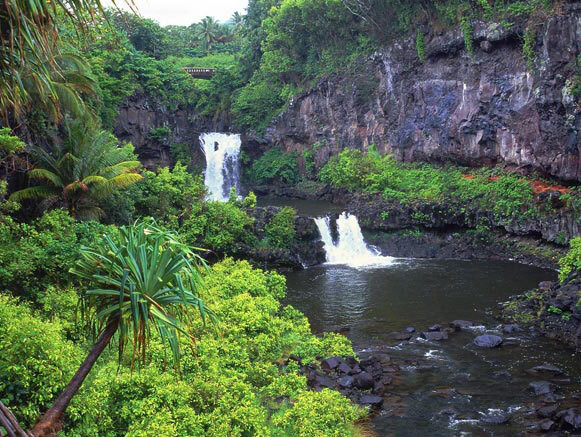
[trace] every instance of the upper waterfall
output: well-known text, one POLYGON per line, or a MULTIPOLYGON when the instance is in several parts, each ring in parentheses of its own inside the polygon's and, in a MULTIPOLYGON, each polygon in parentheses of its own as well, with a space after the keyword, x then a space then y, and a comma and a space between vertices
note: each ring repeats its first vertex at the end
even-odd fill
POLYGON ((238 161, 241 145, 241 138, 239 134, 231 134, 212 132, 210 133, 202 133, 200 136, 200 143, 206 159, 205 184, 208 189, 208 197, 213 200, 227 201, 229 196, 230 191, 234 186, 238 192, 239 180, 239 166, 238 161))
POLYGON ((391 265, 394 261, 394 257, 381 256, 378 250, 368 246, 365 242, 356 216, 344 212, 337 218, 338 241, 334 242, 332 237, 329 217, 316 218, 315 221, 320 233, 325 249, 328 263, 333 264, 343 264, 354 267, 379 266, 391 265))

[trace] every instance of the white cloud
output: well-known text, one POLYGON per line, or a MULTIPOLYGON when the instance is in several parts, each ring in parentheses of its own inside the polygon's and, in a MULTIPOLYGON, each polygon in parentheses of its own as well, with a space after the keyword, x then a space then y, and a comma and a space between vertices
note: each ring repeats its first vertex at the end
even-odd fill
MULTIPOLYGON (((133 0, 141 16, 153 19, 159 22, 162 26, 171 25, 189 25, 195 22, 206 16, 211 16, 222 22, 228 20, 236 10, 243 15, 248 4, 248 0, 133 0)), ((107 0, 104 2, 107 6, 112 4, 111 0, 107 0)), ((118 5, 122 4, 124 0, 115 0, 118 5)))

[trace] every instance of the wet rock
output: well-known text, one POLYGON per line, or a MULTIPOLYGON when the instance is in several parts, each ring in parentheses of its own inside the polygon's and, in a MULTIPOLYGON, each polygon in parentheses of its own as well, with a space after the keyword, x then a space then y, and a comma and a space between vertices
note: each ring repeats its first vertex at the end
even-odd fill
POLYGON ((338 384, 343 388, 349 388, 353 387, 354 381, 354 377, 352 376, 344 376, 338 380, 338 384))
POLYGON ((495 412, 486 415, 480 419, 481 422, 486 424, 499 425, 507 423, 510 419, 510 414, 503 412, 495 412))
POLYGON ((556 412, 559 407, 559 404, 552 404, 554 405, 550 405, 543 407, 542 407, 536 410, 538 417, 543 418, 549 418, 556 412))
POLYGON ((503 326, 503 332, 506 334, 511 334, 516 333, 524 331, 523 330, 521 326, 517 324, 508 324, 503 326))
POLYGON ((478 336, 474 340, 474 344, 479 347, 486 348, 494 348, 500 346, 504 340, 500 337, 495 335, 488 334, 478 336))
POLYGON ((360 396, 359 402, 360 404, 365 405, 369 405, 375 407, 379 407, 383 404, 383 400, 380 396, 368 394, 367 394, 360 396))
POLYGON ((340 364, 342 360, 338 358, 329 358, 327 359, 322 361, 321 364, 321 368, 325 370, 332 370, 338 367, 340 364))
POLYGON ((554 384, 551 383, 547 381, 534 381, 529 384, 529 387, 534 393, 537 396, 548 394, 553 392, 554 384))
POLYGON ((581 409, 575 408, 570 408, 564 412, 566 414, 560 415, 563 421, 563 423, 574 429, 581 429, 581 409))
POLYGON ((315 378, 315 387, 318 387, 335 388, 335 383, 332 379, 328 377, 323 375, 317 374, 315 378))
POLYGON ((534 375, 546 375, 559 376, 564 375, 564 371, 556 366, 549 364, 542 364, 527 370, 527 373, 534 375))
POLYGON ((544 290, 548 290, 553 286, 553 282, 551 281, 543 281, 538 284, 539 289, 544 290))
POLYGON ((337 370, 343 373, 349 373, 352 369, 345 361, 341 362, 337 368, 337 370))
POLYGON ((442 330, 441 329, 441 325, 437 324, 433 325, 428 328, 428 331, 433 332, 442 330))
POLYGON ((439 414, 442 415, 453 417, 457 416, 458 412, 452 407, 448 407, 440 411, 439 414))
POLYGON ((374 378, 368 373, 366 372, 360 372, 354 379, 354 385, 358 388, 364 390, 373 388, 375 384, 374 378))
POLYGON ((556 423, 552 420, 550 419, 546 419, 538 423, 538 426, 541 431, 547 432, 551 430, 555 424, 556 423))
POLYGON ((357 362, 356 364, 352 366, 350 371, 348 372, 350 376, 351 375, 355 375, 361 373, 361 368, 357 362))
POLYGON ((412 334, 416 332, 416 329, 413 327, 407 327, 405 331, 406 331, 406 333, 412 334))
POLYGON ((414 335, 413 333, 403 332, 395 332, 389 335, 394 339, 398 341, 407 341, 411 339, 414 335))
POLYGON ((436 331, 434 332, 424 332, 422 333, 422 337, 429 341, 440 341, 448 339, 448 335, 446 332, 436 331))
POLYGON ((455 320, 450 323, 451 324, 449 325, 457 331, 458 331, 469 328, 473 326, 473 323, 469 321, 463 320, 455 320))

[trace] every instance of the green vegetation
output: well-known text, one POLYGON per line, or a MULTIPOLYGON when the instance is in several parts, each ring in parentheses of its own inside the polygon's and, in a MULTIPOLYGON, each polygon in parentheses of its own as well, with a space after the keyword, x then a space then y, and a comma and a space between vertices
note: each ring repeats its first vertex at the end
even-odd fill
POLYGON ((287 184, 295 183, 299 180, 298 169, 297 155, 293 153, 286 153, 279 148, 271 148, 266 152, 257 160, 253 163, 248 176, 251 181, 256 184, 266 184, 278 181, 287 184))
POLYGON ((96 131, 87 127, 78 120, 67 125, 67 135, 65 141, 55 144, 53 150, 48 151, 38 146, 30 151, 36 162, 37 168, 29 171, 28 175, 31 180, 40 181, 42 185, 25 188, 12 194, 10 199, 16 201, 47 198, 56 201, 57 205, 67 208, 73 217, 98 217, 103 213, 99 206, 99 200, 116 190, 131 185, 143 177, 134 171, 142 165, 134 155, 132 146, 118 147, 116 137, 105 131, 96 131))
POLYGON ((570 240, 570 249, 568 253, 563 257, 559 261, 560 270, 559 273, 559 279, 563 281, 568 278, 570 274, 574 271, 581 270, 581 237, 577 237, 570 240))
POLYGON ((370 148, 365 154, 358 150, 346 149, 321 169, 319 176, 322 181, 341 187, 375 193, 381 193, 385 199, 396 199, 402 202, 433 201, 458 206, 459 211, 463 212, 462 205, 493 212, 497 218, 511 219, 532 216, 540 212, 535 209, 533 190, 529 181, 514 174, 486 169, 473 170, 450 166, 440 167, 422 163, 399 163, 389 156, 381 156, 374 148, 370 148))
POLYGON ((276 214, 266 226, 265 230, 266 232, 266 236, 265 241, 269 247, 281 249, 285 248, 289 248, 295 236, 296 231, 295 230, 294 224, 296 217, 296 211, 292 208, 288 207, 284 207, 281 211, 276 214))

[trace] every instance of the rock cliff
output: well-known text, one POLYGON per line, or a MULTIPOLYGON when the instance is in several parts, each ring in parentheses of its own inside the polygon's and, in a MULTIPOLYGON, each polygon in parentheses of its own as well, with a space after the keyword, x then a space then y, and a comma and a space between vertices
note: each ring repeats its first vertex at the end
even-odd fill
POLYGON ((216 131, 226 132, 230 130, 228 119, 212 120, 201 116, 191 107, 186 107, 170 110, 155 102, 155 99, 142 93, 137 93, 129 98, 127 102, 119 109, 119 114, 114 132, 119 139, 130 142, 134 145, 141 162, 148 168, 162 167, 171 165, 170 144, 183 144, 190 153, 194 163, 202 163, 204 158, 200 148, 199 137, 200 133, 216 131), (152 129, 167 127, 170 133, 166 139, 156 139, 151 137, 152 129))
POLYGON ((425 47, 425 62, 419 61, 414 38, 398 42, 362 62, 356 71, 333 75, 320 82, 316 87, 294 98, 286 111, 274 119, 267 131, 267 138, 271 144, 280 145, 288 151, 302 152, 306 148, 314 147, 316 165, 320 167, 333 155, 345 148, 363 148, 374 143, 382 153, 392 153, 399 161, 448 161, 473 166, 502 163, 526 170, 535 170, 566 181, 581 181, 580 141, 581 137, 581 111, 571 91, 574 77, 578 73, 577 58, 581 53, 581 3, 567 4, 564 14, 552 17, 536 28, 534 67, 528 69, 522 53, 521 28, 506 29, 496 24, 474 23, 474 52, 471 58, 464 48, 464 38, 459 30, 427 37, 425 47))

